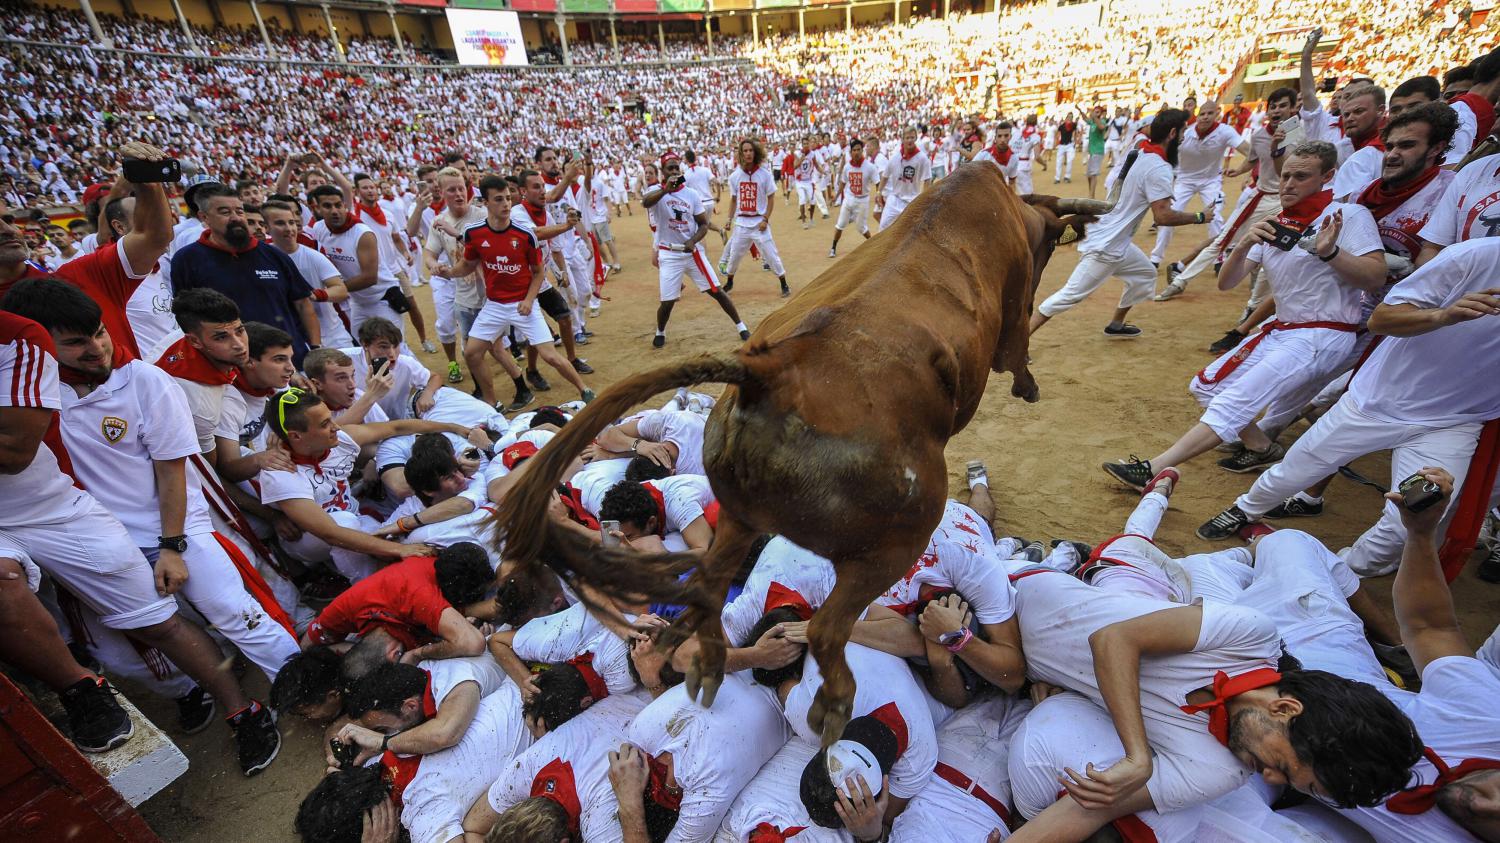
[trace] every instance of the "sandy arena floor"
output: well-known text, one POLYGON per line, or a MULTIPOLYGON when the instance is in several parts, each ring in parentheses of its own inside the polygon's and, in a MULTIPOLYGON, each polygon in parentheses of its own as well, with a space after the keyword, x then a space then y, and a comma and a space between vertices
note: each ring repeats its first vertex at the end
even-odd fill
MULTIPOLYGON (((1090 301, 1051 322, 1031 344, 1032 370, 1041 388, 1041 401, 1031 405, 1009 396, 1009 375, 994 376, 974 421, 952 441, 948 450, 952 494, 964 495, 963 466, 976 457, 987 462, 1001 532, 1036 539, 1067 538, 1094 543, 1119 531, 1136 498, 1101 472, 1100 463, 1132 455, 1153 456, 1197 420, 1200 408, 1185 389, 1189 378, 1211 359, 1205 348, 1238 320, 1247 291, 1218 292, 1210 279, 1198 279, 1186 295, 1167 303, 1145 303, 1131 315, 1145 333, 1135 341, 1110 341, 1100 333, 1121 292, 1119 281, 1108 282, 1090 301)), ((270 769, 248 782, 238 772, 229 732, 220 726, 178 741, 193 765, 185 777, 141 807, 142 813, 165 841, 294 841, 292 825, 299 802, 323 774, 321 734, 296 717, 284 719, 281 755, 270 769)), ((649 233, 642 210, 634 214, 612 222, 625 271, 607 282, 604 313, 590 325, 598 337, 579 351, 598 372, 585 380, 598 391, 631 373, 699 350, 733 350, 739 339, 714 302, 687 292, 675 310, 665 350, 651 348, 658 283, 649 261, 649 233)), ((1156 538, 1173 555, 1212 549, 1193 531, 1245 489, 1254 478, 1219 470, 1213 453, 1182 466, 1183 478, 1156 538)), ((1348 545, 1377 517, 1381 501, 1373 491, 1340 479, 1330 488, 1323 516, 1290 524, 1313 533, 1335 550, 1348 545)), ((773 226, 794 292, 837 262, 826 257, 834 221, 821 219, 805 232, 779 196, 773 226)), ((1472 565, 1455 585, 1460 617, 1472 643, 1481 643, 1500 620, 1500 587, 1474 578, 1472 565)), ((775 279, 746 259, 731 294, 750 327, 781 304, 775 279)), ((1063 246, 1051 261, 1038 296, 1060 288, 1077 261, 1076 249, 1063 246)), ((136 692, 133 701, 170 732, 176 715, 173 705, 136 692)), ((1179 232, 1167 254, 1174 260, 1192 249, 1206 229, 1194 226, 1179 232)), ((1376 454, 1353 464, 1369 478, 1387 477, 1388 458, 1376 454)), ((556 403, 577 397, 550 372, 544 372, 555 386, 539 400, 556 403)), ((1087 195, 1080 163, 1071 184, 1060 185, 1060 195, 1087 195)), ((253 670, 245 675, 254 693, 264 698, 265 679, 253 670)), ((1143 223, 1136 242, 1149 252, 1154 239, 1143 223)), ((443 368, 442 356, 417 351, 435 372, 443 368)), ((1038 171, 1036 188, 1052 190, 1050 172, 1038 171)), ((860 241, 851 229, 840 245, 845 254, 860 241)), ((1288 444, 1307 427, 1299 422, 1281 441, 1288 444)), ((418 293, 431 324, 430 290, 418 293)), ((710 253, 718 257, 717 235, 709 235, 710 253)), ((509 398, 511 386, 499 383, 498 394, 509 398)), ((1390 577, 1376 583, 1387 591, 1390 577)), ((1227 194, 1238 195, 1238 179, 1227 194)))

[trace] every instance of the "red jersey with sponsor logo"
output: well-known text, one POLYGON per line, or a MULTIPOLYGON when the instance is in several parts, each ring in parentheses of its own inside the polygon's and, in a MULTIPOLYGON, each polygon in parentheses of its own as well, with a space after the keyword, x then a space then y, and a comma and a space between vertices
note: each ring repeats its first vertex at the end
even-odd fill
POLYGON ((524 300, 532 282, 531 266, 541 264, 542 252, 533 233, 512 225, 496 230, 486 222, 466 229, 463 236, 465 259, 480 261, 488 299, 502 303, 515 303, 524 300))

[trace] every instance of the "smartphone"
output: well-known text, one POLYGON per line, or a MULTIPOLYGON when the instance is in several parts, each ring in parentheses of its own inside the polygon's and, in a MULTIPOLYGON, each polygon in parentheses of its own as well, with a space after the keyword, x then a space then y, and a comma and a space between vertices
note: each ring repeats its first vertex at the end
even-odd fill
POLYGON ((620 522, 616 520, 606 520, 600 522, 600 528, 601 546, 605 548, 612 548, 621 546, 622 543, 620 537, 613 534, 618 532, 620 528, 620 522))
POLYGON ((1303 230, 1282 224, 1271 219, 1270 224, 1276 233, 1270 245, 1282 251, 1290 251, 1302 238, 1303 230))
POLYGON ((376 357, 371 360, 370 371, 372 375, 379 375, 385 367, 390 363, 389 358, 383 357, 376 357))
POLYGON ((169 158, 160 160, 128 159, 123 162, 123 176, 126 181, 137 184, 154 183, 166 183, 179 181, 181 177, 181 165, 177 158, 169 158))

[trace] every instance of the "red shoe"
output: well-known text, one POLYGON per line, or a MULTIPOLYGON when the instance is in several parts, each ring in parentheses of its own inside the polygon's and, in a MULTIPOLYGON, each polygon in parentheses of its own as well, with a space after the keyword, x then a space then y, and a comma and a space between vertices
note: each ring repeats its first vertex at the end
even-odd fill
MULTIPOLYGON (((1142 497, 1154 491, 1159 482, 1166 478, 1170 478, 1172 485, 1172 490, 1175 491, 1176 484, 1180 482, 1180 473, 1174 468, 1170 468, 1161 469, 1142 490, 1142 497)), ((1171 496, 1169 491, 1166 496, 1171 496)))
POLYGON ((1275 528, 1260 522, 1251 522, 1241 527, 1236 531, 1236 535, 1245 542, 1251 543, 1260 538, 1275 532, 1275 528))

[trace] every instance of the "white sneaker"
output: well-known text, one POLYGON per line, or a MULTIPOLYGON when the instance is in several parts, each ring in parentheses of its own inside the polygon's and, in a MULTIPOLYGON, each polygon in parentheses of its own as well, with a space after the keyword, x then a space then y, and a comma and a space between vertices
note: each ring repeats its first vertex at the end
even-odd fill
POLYGON ((836 249, 831 248, 828 254, 828 258, 836 258, 836 249))
POLYGON ((421 347, 425 353, 436 353, 438 349, 436 345, 431 340, 426 340, 421 343, 421 347))

